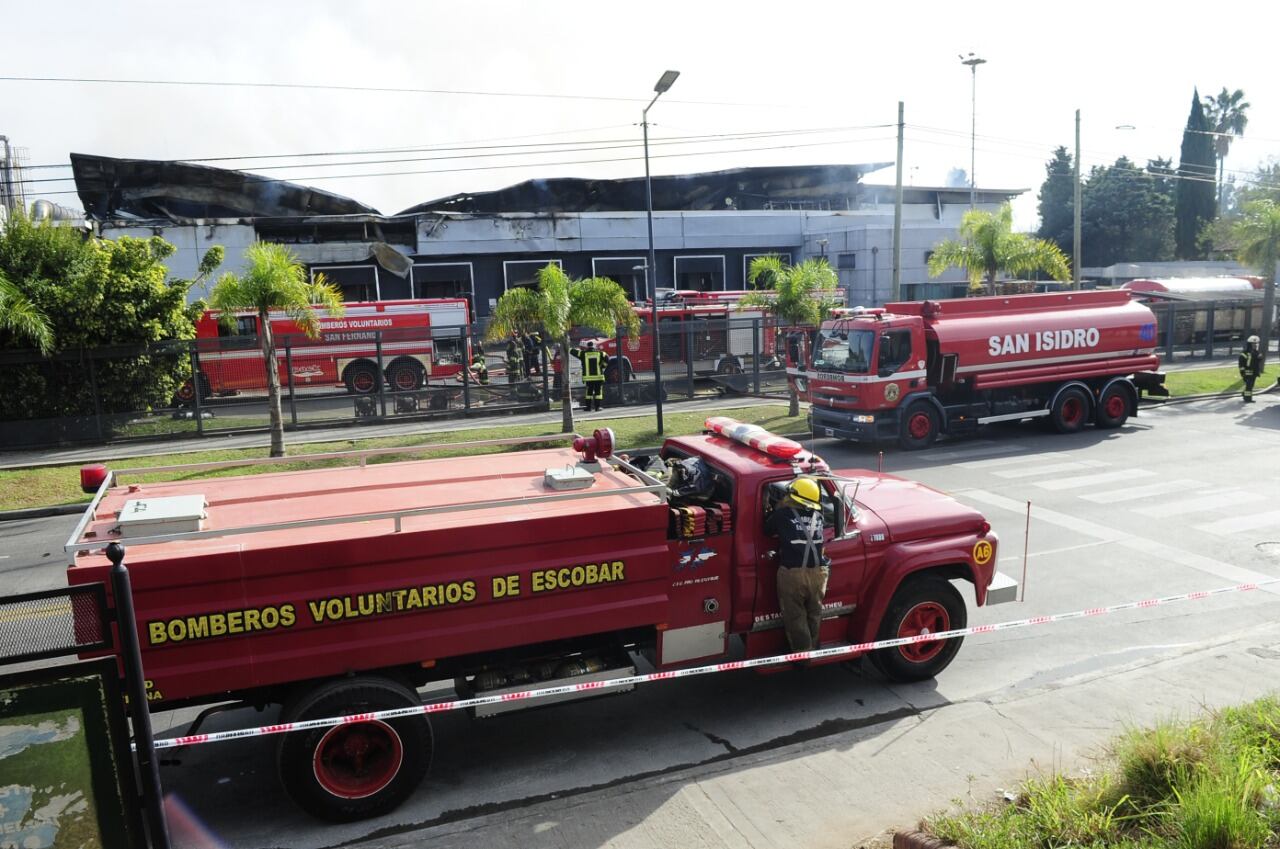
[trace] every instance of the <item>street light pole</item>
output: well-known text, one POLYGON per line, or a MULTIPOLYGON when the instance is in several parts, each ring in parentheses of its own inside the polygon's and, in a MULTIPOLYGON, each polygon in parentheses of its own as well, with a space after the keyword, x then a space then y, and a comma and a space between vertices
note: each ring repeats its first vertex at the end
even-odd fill
POLYGON ((648 234, 648 256, 646 270, 646 281, 651 301, 652 342, 657 434, 661 435, 664 431, 660 345, 657 294, 657 271, 653 229, 653 198, 649 159, 647 114, 658 98, 670 88, 679 75, 679 71, 667 70, 660 78, 654 88, 655 96, 642 112, 642 121, 645 169, 647 222, 648 234))
POLYGON ((960 55, 961 63, 970 67, 972 79, 971 90, 971 135, 970 204, 971 210, 975 208, 976 197, 976 70, 978 65, 986 63, 986 60, 980 58, 971 52, 967 57, 960 55))

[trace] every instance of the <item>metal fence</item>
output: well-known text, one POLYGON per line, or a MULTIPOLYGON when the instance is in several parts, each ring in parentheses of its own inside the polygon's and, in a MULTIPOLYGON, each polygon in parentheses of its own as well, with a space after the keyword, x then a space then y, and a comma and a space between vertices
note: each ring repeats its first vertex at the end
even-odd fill
MULTIPOLYGON (((42 357, 30 352, 0 353, 0 448, 31 448, 63 443, 124 441, 266 430, 270 423, 265 365, 256 336, 231 336, 135 347, 107 347, 42 357)), ((445 417, 471 417, 550 409, 561 398, 560 381, 566 364, 575 401, 583 395, 578 361, 549 343, 530 358, 508 359, 506 342, 482 343, 482 325, 362 332, 340 340, 292 336, 276 339, 284 426, 290 430, 445 417), (468 353, 485 351, 486 378, 468 368, 468 353)), ((660 319, 658 331, 664 400, 676 401, 715 394, 784 395, 787 389, 784 349, 788 339, 766 318, 710 319, 687 315, 660 319)), ((1261 324, 1261 308, 1254 303, 1151 303, 1157 322, 1156 349, 1167 362, 1196 357, 1233 357, 1261 324)), ((646 322, 637 334, 604 339, 586 332, 572 335, 571 346, 592 339, 611 355, 604 396, 605 407, 653 404, 655 393, 652 327, 646 322)))

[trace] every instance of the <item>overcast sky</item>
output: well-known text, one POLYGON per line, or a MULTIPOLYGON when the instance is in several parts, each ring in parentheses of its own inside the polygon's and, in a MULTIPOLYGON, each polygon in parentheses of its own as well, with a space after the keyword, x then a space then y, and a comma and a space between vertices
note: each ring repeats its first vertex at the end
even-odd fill
MULTIPOLYGON (((650 113, 653 173, 666 174, 758 165, 892 162, 897 100, 906 101, 905 181, 941 186, 950 168, 969 168, 970 73, 957 56, 971 51, 988 61, 977 72, 978 187, 1030 189, 1015 208, 1020 226, 1035 224, 1035 193, 1054 145, 1073 145, 1074 109, 1082 109, 1085 168, 1126 154, 1136 161, 1177 154, 1192 95, 1242 87, 1252 105, 1247 136, 1233 147, 1226 167, 1246 173, 1280 149, 1280 73, 1247 22, 1262 23, 1259 7, 1229 1, 1199 7, 1194 20, 1170 7, 1120 3, 1029 3, 677 2, 298 2, 215 2, 7 4, 0 76, 115 78, 356 86, 595 97, 591 99, 384 92, 0 81, 0 133, 26 149, 29 165, 66 163, 70 151, 125 157, 176 159, 423 147, 536 144, 535 148, 430 151, 212 163, 251 170, 288 163, 289 169, 264 171, 356 198, 387 213, 456 192, 492 189, 534 177, 618 177, 643 175, 638 119, 657 79, 669 67, 682 75, 650 113), (669 137, 819 131, 669 144, 669 137), (437 171, 336 179, 321 175, 437 171), (382 159, 419 161, 357 165, 351 162, 382 159)), ((29 184, 27 193, 78 207, 70 182, 29 184)), ((37 170, 29 178, 69 176, 69 170, 37 170)), ((869 179, 892 184, 892 167, 869 179)))

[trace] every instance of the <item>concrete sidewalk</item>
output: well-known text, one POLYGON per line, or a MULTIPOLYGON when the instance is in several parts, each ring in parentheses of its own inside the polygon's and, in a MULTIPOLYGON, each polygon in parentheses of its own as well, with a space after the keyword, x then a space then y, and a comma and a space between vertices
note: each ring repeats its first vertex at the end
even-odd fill
POLYGON ((913 828, 920 818, 960 800, 972 805, 993 802, 1031 772, 1057 770, 1076 773, 1091 766, 1091 756, 1125 727, 1243 702, 1273 692, 1280 668, 1280 624, 1271 624, 1190 649, 1145 659, 1127 668, 1083 675, 1037 689, 996 692, 952 704, 935 696, 906 717, 762 753, 728 757, 681 771, 431 827, 405 830, 343 845, 360 849, 386 849, 518 846, 530 849, 662 849, 842 849, 887 845, 892 830, 913 828))
MULTIPOLYGON (((270 444, 270 435, 264 432, 254 432, 103 445, 74 446, 0 453, 0 469, 8 469, 98 462, 128 458, 229 449, 260 448, 266 451, 270 444)), ((286 447, 313 443, 351 441, 371 438, 530 425, 560 426, 562 415, 558 409, 549 412, 453 419, 404 421, 364 426, 344 426, 285 433, 286 447)), ((669 401, 664 404, 664 413, 713 412, 729 409, 788 403, 785 399, 721 396, 689 401, 669 401)), ((608 408, 599 412, 574 412, 579 431, 591 430, 584 425, 604 419, 654 417, 653 406, 608 408)), ((796 430, 805 430, 803 407, 796 430)))

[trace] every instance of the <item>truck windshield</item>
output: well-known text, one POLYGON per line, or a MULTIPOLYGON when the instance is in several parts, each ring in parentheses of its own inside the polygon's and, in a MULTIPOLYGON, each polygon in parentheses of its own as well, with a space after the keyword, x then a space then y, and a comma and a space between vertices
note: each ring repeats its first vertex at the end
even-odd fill
POLYGON ((870 330, 853 329, 838 326, 823 329, 820 335, 819 344, 814 353, 813 367, 818 370, 832 371, 856 374, 869 373, 876 334, 870 330))

